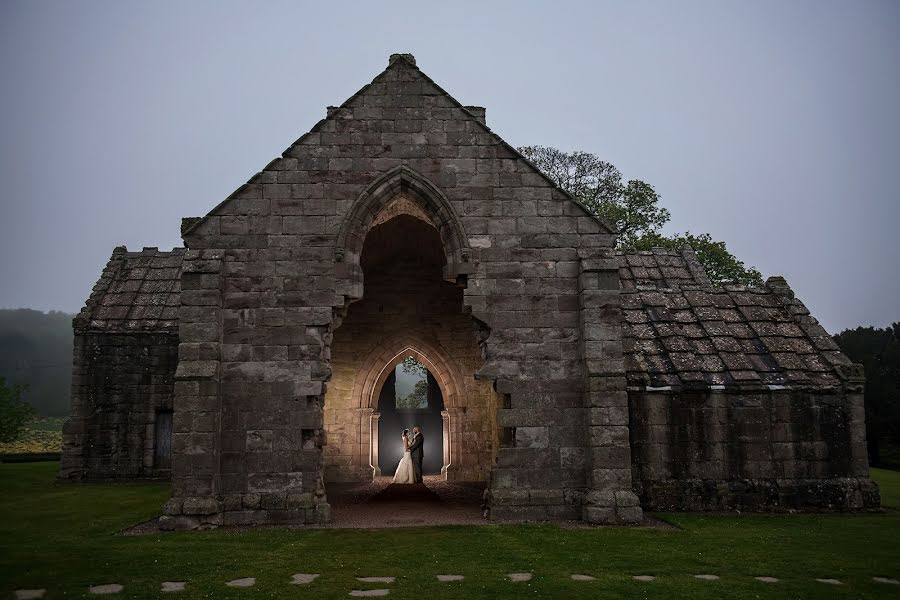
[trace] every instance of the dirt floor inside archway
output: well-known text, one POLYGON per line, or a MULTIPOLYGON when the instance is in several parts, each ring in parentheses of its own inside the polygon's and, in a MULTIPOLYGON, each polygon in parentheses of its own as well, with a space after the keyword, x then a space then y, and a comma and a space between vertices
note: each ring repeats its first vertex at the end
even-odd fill
POLYGON ((486 522, 482 515, 482 500, 485 487, 484 482, 449 482, 438 476, 425 476, 423 484, 396 485, 390 483, 391 477, 378 477, 373 482, 327 484, 328 498, 332 508, 332 522, 329 526, 337 528, 385 528, 442 525, 461 525, 482 524, 486 522))
MULTIPOLYGON (((413 527, 451 525, 477 525, 489 523, 482 515, 485 482, 448 482, 438 475, 430 476, 425 475, 423 484, 391 485, 391 477, 381 476, 370 482, 346 483, 330 483, 326 485, 329 502, 332 508, 332 522, 324 525, 283 526, 287 528, 339 528, 356 529, 413 527)), ((119 531, 116 535, 159 535, 158 517, 119 531)), ((243 531, 254 528, 246 526, 225 526, 220 529, 231 531, 243 531)))

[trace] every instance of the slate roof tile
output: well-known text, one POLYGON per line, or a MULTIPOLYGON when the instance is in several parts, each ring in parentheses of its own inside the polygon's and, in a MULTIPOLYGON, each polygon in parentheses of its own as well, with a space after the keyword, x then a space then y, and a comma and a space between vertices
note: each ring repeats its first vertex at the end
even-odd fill
POLYGON ((837 368, 852 364, 781 278, 773 278, 761 289, 739 285, 714 286, 684 265, 685 272, 694 277, 685 278, 679 267, 689 261, 675 252, 657 250, 634 257, 629 252, 620 258, 625 341, 640 336, 640 343, 625 345, 628 384, 634 386, 647 385, 695 388, 699 380, 710 386, 795 386, 830 390, 842 384, 842 377, 837 368), (629 268, 639 263, 650 277, 655 262, 660 272, 660 280, 642 279, 646 272, 629 268), (654 337, 662 343, 650 343, 654 337))
POLYGON ((178 308, 180 304, 180 289, 181 267, 185 250, 181 247, 168 251, 161 251, 156 248, 146 248, 138 252, 129 252, 123 247, 116 247, 84 307, 74 320, 74 325, 77 331, 102 331, 113 332, 136 331, 178 333, 178 308))

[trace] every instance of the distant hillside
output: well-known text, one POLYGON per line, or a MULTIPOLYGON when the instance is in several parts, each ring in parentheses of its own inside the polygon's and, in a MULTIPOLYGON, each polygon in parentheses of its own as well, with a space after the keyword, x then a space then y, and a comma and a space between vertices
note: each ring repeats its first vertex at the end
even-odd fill
POLYGON ((35 409, 36 415, 52 417, 67 416, 69 412, 73 338, 71 322, 74 315, 54 311, 47 313, 29 309, 0 309, 0 376, 6 378, 7 382, 29 385, 24 397, 35 409))

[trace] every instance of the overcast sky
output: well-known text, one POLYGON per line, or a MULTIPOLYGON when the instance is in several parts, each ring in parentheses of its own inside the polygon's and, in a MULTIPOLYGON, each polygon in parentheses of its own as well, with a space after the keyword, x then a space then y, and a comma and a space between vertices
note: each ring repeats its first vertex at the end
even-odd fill
POLYGON ((0 1, 0 203, 0 306, 78 311, 115 245, 172 247, 180 244, 180 217, 203 215, 325 115, 325 106, 340 104, 386 67, 390 52, 413 52, 420 68, 463 103, 486 106, 488 125, 513 145, 536 144, 589 151, 615 164, 626 176, 653 184, 673 217, 667 231, 708 232, 765 275, 782 275, 829 331, 900 320, 900 273, 897 238, 900 210, 900 1, 658 2, 241 2, 0 1))

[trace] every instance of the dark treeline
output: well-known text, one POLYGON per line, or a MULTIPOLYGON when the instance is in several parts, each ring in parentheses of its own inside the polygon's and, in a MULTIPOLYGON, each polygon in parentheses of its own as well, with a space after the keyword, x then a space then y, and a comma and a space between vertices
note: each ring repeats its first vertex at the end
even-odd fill
POLYGON ((47 313, 29 309, 0 309, 0 377, 4 377, 8 383, 28 385, 22 399, 32 405, 37 416, 67 416, 69 412, 73 338, 72 325, 73 315, 54 311, 47 313))
POLYGON ((865 391, 867 438, 870 463, 875 466, 894 468, 900 467, 900 321, 885 328, 861 327, 841 332, 834 337, 844 353, 853 361, 863 365, 866 377, 865 391))

